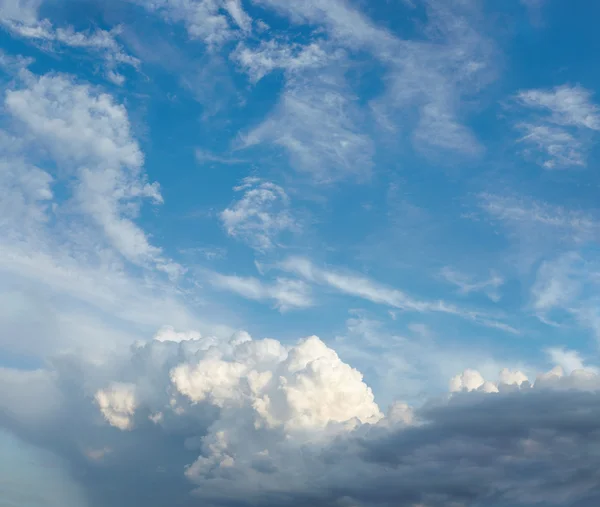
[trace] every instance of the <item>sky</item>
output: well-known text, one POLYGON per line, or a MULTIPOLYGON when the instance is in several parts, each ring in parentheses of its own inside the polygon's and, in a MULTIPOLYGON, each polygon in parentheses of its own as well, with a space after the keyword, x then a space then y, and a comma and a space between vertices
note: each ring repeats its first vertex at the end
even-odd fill
POLYGON ((600 84, 598 20, 600 4, 579 0, 0 0, 0 496, 8 507, 162 507, 306 507, 590 507, 600 505, 600 223, 599 192, 600 84))

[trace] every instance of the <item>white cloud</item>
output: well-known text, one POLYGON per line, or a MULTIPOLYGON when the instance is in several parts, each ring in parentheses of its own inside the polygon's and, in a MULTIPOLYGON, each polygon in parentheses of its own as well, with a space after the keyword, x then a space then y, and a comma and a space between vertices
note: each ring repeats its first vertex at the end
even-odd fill
POLYGON ((543 314, 551 311, 556 308, 568 309, 569 305, 573 303, 579 295, 582 289, 582 285, 581 280, 578 275, 581 269, 577 264, 581 259, 578 255, 571 253, 558 258, 552 261, 547 261, 542 264, 538 270, 535 283, 532 288, 533 306, 535 310, 543 314))
POLYGON ((474 292, 482 292, 494 302, 498 302, 501 297, 498 290, 504 283, 504 279, 495 273, 491 273, 489 279, 479 280, 475 280, 470 276, 460 272, 450 267, 446 266, 441 270, 440 275, 448 282, 456 286, 460 294, 467 295, 474 292))
POLYGON ((87 85, 76 84, 70 77, 59 75, 47 75, 39 77, 30 74, 24 87, 7 91, 5 103, 7 111, 25 127, 30 141, 38 143, 50 152, 62 165, 63 170, 70 169, 79 177, 74 197, 81 210, 88 214, 102 229, 108 240, 129 261, 142 265, 150 263, 174 276, 181 272, 181 268, 168 259, 163 257, 159 248, 151 245, 146 234, 130 219, 137 214, 140 199, 149 198, 158 203, 162 202, 158 184, 148 184, 142 170, 144 157, 132 133, 126 109, 115 102, 111 96, 100 92, 87 85))
POLYGON ((562 368, 566 373, 568 375, 577 370, 584 371, 588 371, 598 375, 599 371, 598 368, 584 365, 584 361, 579 352, 558 347, 555 347, 545 350, 554 364, 562 368))
POLYGON ((333 59, 340 58, 334 54, 330 55, 317 41, 304 46, 297 44, 289 44, 274 40, 263 41, 255 48, 249 47, 243 42, 239 44, 229 57, 240 66, 239 67, 248 74, 253 83, 260 81, 264 76, 276 69, 281 69, 293 73, 308 69, 322 67, 333 59))
POLYGON ((233 189, 238 192, 243 192, 242 198, 234 203, 219 215, 228 235, 240 239, 259 251, 265 251, 274 247, 278 236, 284 232, 289 231, 293 232, 299 230, 299 225, 294 218, 290 209, 290 200, 286 192, 279 186, 271 182, 264 181, 254 177, 248 177, 243 180, 241 184, 233 189))
POLYGON ((574 210, 559 206, 554 206, 545 202, 532 199, 483 193, 479 195, 481 208, 497 220, 501 221, 525 240, 527 238, 545 236, 560 242, 575 243, 584 243, 598 236, 599 229, 598 222, 591 213, 578 210, 574 210))
MULTIPOLYGON (((132 134, 127 111, 110 96, 88 85, 78 84, 68 76, 52 74, 39 77, 25 71, 5 93, 3 125, 11 131, 0 131, 0 151, 3 161, 0 167, 0 265, 2 309, 0 319, 5 330, 0 341, 0 348, 29 357, 44 357, 68 350, 85 350, 84 355, 102 354, 118 344, 130 343, 168 323, 184 328, 204 326, 193 309, 181 301, 182 289, 173 280, 182 272, 181 267, 164 256, 159 248, 151 244, 146 233, 134 222, 142 197, 160 200, 157 186, 148 184, 143 171, 143 154, 132 134), (132 275, 130 263, 144 268, 141 276, 132 275), (55 198, 55 186, 60 188, 60 199, 55 198)), ((202 330, 217 334, 228 328, 209 325, 202 330)))
POLYGON ((542 161, 541 165, 548 169, 552 169, 573 166, 585 166, 586 164, 582 142, 562 128, 558 127, 527 123, 520 123, 515 127, 524 133, 523 137, 519 139, 519 142, 532 144, 539 150, 547 154, 548 158, 542 161))
POLYGON ((39 19, 39 9, 43 2, 42 0, 25 1, 15 0, 3 0, 0 4, 0 23, 15 36, 23 38, 38 44, 46 50, 55 45, 60 45, 78 49, 83 49, 100 54, 104 61, 106 77, 115 84, 122 85, 125 79, 116 69, 123 64, 137 68, 140 63, 137 59, 126 53, 114 37, 120 34, 120 28, 118 27, 110 31, 99 29, 94 31, 80 32, 70 26, 64 27, 55 27, 49 19, 39 19))
POLYGON ((368 19, 344 0, 317 0, 309 2, 293 3, 282 0, 253 0, 256 4, 268 7, 289 17, 292 22, 300 24, 326 25, 330 33, 336 40, 355 47, 362 45, 382 45, 387 42, 392 43, 394 38, 384 30, 378 28, 368 19))
POLYGON ((194 340, 199 340, 202 338, 201 334, 197 331, 176 331, 173 326, 164 326, 159 329, 159 331, 155 334, 154 339, 160 342, 173 342, 178 343, 183 341, 194 340))
POLYGON ((516 102, 522 107, 533 111, 534 120, 520 121, 515 125, 525 135, 518 141, 532 145, 539 151, 545 154, 545 159, 540 159, 540 164, 547 169, 559 169, 574 166, 585 166, 589 142, 586 136, 586 132, 592 132, 600 130, 600 110, 597 105, 592 102, 592 93, 579 86, 570 86, 565 85, 550 89, 540 89, 521 91, 516 96, 516 102))
POLYGON ((10 20, 19 21, 25 23, 32 23, 37 21, 38 10, 43 1, 44 0, 0 0, 0 18, 4 20, 10 20))
POLYGON ((361 276, 318 268, 305 258, 292 257, 276 265, 279 269, 296 274, 313 283, 328 286, 342 293, 364 299, 377 304, 382 304, 406 311, 423 313, 430 312, 443 313, 460 317, 488 327, 496 328, 512 333, 518 333, 517 330, 481 312, 463 309, 442 300, 433 301, 419 300, 412 297, 400 290, 391 288, 361 276))
POLYGON ((201 452, 185 471, 186 477, 201 488, 201 496, 223 495, 222 485, 231 471, 239 471, 241 482, 232 494, 242 498, 263 488, 279 490, 295 486, 293 458, 301 447, 327 442, 337 435, 347 433, 361 424, 377 422, 383 417, 370 389, 363 381, 360 373, 340 360, 335 352, 314 336, 301 340, 295 345, 287 347, 272 339, 254 340, 236 335, 231 340, 199 352, 191 342, 187 353, 182 356, 172 346, 165 348, 155 342, 136 349, 131 365, 124 365, 134 383, 114 383, 97 391, 96 400, 102 414, 108 423, 122 430, 135 430, 136 424, 142 424, 144 415, 148 412, 160 432, 169 431, 192 414, 211 413, 211 407, 217 407, 204 434, 188 440, 188 446, 201 452), (151 356, 154 369, 148 370, 145 363, 151 356), (272 482, 272 473, 282 474, 278 481, 272 482), (157 381, 156 390, 143 388, 157 381), (168 385, 160 385, 164 378, 168 385))
POLYGON ((237 37, 239 32, 244 33, 251 31, 252 20, 243 8, 241 0, 153 0, 149 2, 145 0, 129 0, 151 11, 158 11, 166 18, 175 22, 183 22, 190 37, 201 40, 210 47, 217 47, 237 37))
MULTIPOLYGON (((324 26, 329 34, 328 47, 330 59, 340 50, 366 50, 385 67, 386 92, 371 102, 369 110, 379 112, 377 117, 393 128, 396 121, 405 123, 411 109, 417 109, 419 118, 414 128, 413 140, 420 150, 441 149, 472 155, 481 151, 481 146, 470 131, 462 123, 458 113, 461 96, 475 93, 493 78, 492 61, 494 50, 490 41, 473 27, 477 19, 477 9, 470 4, 430 1, 426 3, 429 23, 424 30, 424 40, 418 42, 400 39, 376 25, 363 14, 343 0, 291 3, 278 0, 255 0, 258 4, 286 14, 293 23, 324 26)), ((363 111, 356 102, 352 91, 331 65, 318 72, 291 73, 285 91, 273 113, 260 125, 244 137, 244 147, 270 141, 286 150, 295 168, 309 173, 319 181, 328 181, 352 175, 367 175, 372 167, 373 143, 359 125, 367 123, 360 117, 363 111)), ((263 47, 259 54, 246 54, 246 69, 256 80, 273 67, 284 66, 297 70, 300 63, 315 62, 310 49, 314 44, 305 47, 300 54, 308 56, 301 59, 277 47, 263 47)), ((325 60, 319 57, 316 64, 325 60)))
POLYGON ((29 163, 20 156, 19 150, 22 146, 18 139, 0 131, 0 149, 4 155, 4 159, 0 163, 0 229, 6 234, 14 237, 20 235, 25 231, 33 231, 48 220, 49 207, 53 198, 52 186, 54 179, 49 173, 29 163), (19 224, 16 229, 13 224, 19 224))
POLYGON ((486 381, 479 371, 470 369, 466 369, 462 374, 457 375, 450 380, 449 386, 450 392, 471 391, 478 391, 488 393, 497 393, 506 386, 525 386, 529 385, 529 381, 526 375, 522 372, 518 370, 510 370, 505 368, 499 373, 497 382, 490 381, 486 381))
POLYGON ((321 71, 317 73, 311 73, 289 80, 279 100, 274 112, 262 123, 242 137, 241 145, 246 148, 266 142, 272 142, 286 151, 294 168, 313 177, 318 182, 328 182, 351 176, 364 177, 370 174, 373 165, 372 158, 374 150, 373 143, 360 127, 362 114, 353 95, 340 76, 321 71))
POLYGON ((592 92, 579 86, 571 86, 563 85, 550 90, 541 89, 522 91, 517 94, 517 101, 523 105, 531 108, 544 110, 550 113, 549 122, 559 125, 566 126, 583 127, 594 130, 600 130, 600 108, 592 102, 592 92))
POLYGON ((212 286, 221 290, 226 290, 237 294, 245 298, 258 301, 274 301, 275 307, 282 311, 298 308, 305 308, 313 305, 310 288, 307 284, 300 280, 295 280, 284 278, 278 278, 272 283, 264 283, 258 279, 253 277, 241 277, 233 275, 224 275, 216 273, 212 273, 207 276, 212 286))
POLYGON ((600 339, 600 329, 597 311, 598 303, 597 294, 600 270, 594 257, 571 251, 555 255, 554 257, 541 263, 537 271, 535 281, 531 288, 532 307, 539 319, 543 322, 554 327, 567 326, 575 324, 590 331, 595 335, 596 339, 600 339))

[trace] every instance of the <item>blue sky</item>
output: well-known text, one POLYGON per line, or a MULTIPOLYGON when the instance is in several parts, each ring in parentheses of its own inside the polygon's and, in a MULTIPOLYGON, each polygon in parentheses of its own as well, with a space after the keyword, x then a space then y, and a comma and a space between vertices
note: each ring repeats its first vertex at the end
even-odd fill
MULTIPOLYGON (((150 505, 138 486, 154 474, 129 470, 155 460, 169 491, 185 506, 193 483, 209 505, 236 505, 258 493, 249 485, 263 483, 239 464, 266 455, 240 441, 265 441, 275 468, 296 456, 276 438, 329 438, 349 421, 388 429, 400 409, 402 424, 433 416, 443 435, 446 428, 423 406, 450 391, 495 392, 551 370, 570 386, 597 374, 600 333, 598 240, 600 236, 597 165, 600 124, 597 18, 600 8, 592 2, 549 0, 378 0, 0 0, 0 151, 0 375, 0 427, 4 429, 0 468, 11 460, 17 440, 35 452, 52 453, 61 464, 55 479, 73 487, 71 505, 102 505, 131 493, 132 505, 150 505), (215 462, 244 476, 236 498, 224 494, 227 482, 209 482, 215 462), (274 435, 248 435, 240 422, 251 410, 274 435), (164 431, 151 459, 139 450, 153 434, 147 418, 164 431), (122 478, 122 490, 100 487, 113 473, 122 478), (240 382, 258 397, 251 403, 238 392, 240 382), (138 456, 120 464, 116 449, 138 456), (72 472, 87 466, 85 478, 72 472)), ((488 497, 451 505, 535 505, 523 495, 488 497)), ((356 492, 324 500, 323 505, 387 505, 356 492)), ((419 490, 406 505, 430 507, 446 501, 419 490)), ((47 474, 35 458, 19 462, 15 470, 47 474)), ((280 481, 298 494, 289 503, 303 498, 284 465, 280 481)), ((571 491, 564 505, 591 505, 571 491)))

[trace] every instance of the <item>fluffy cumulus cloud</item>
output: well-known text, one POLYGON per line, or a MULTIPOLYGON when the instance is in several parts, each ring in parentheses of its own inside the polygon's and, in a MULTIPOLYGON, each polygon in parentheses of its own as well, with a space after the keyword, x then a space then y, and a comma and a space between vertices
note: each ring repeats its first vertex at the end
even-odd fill
POLYGON ((82 365, 65 355, 52 369, 35 373, 0 370, 5 395, 0 398, 1 421, 25 437, 32 435, 84 472, 78 479, 84 486, 93 507, 110 501, 119 506, 143 501, 147 506, 160 506, 169 498, 178 505, 321 505, 325 506, 458 505, 592 505, 599 497, 596 475, 600 459, 598 425, 600 379, 594 371, 575 369, 566 375, 560 365, 530 382, 522 372, 503 369, 495 382, 486 381, 476 370, 467 370, 450 381, 451 394, 414 408, 397 401, 383 414, 360 372, 343 362, 334 351, 313 335, 289 346, 273 339, 253 340, 246 332, 238 332, 225 341, 201 337, 198 332, 182 340, 165 340, 161 336, 181 333, 169 328, 152 341, 139 343, 110 363, 82 365), (558 459, 566 454, 577 459, 558 459))

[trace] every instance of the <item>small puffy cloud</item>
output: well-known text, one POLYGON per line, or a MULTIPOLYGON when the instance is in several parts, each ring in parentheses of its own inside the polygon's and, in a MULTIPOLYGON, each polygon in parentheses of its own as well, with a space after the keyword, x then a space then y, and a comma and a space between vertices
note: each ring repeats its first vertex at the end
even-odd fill
POLYGON ((484 379, 478 371, 467 369, 463 373, 452 378, 450 382, 450 392, 458 392, 464 390, 470 391, 479 390, 486 392, 497 392, 497 388, 493 383, 487 382, 484 379))
POLYGON ((470 369, 465 370, 462 374, 457 375, 450 380, 449 387, 450 392, 454 393, 464 391, 470 392, 473 391, 479 391, 487 393, 498 393, 501 386, 510 386, 514 385, 519 386, 524 385, 528 380, 527 376, 522 371, 513 371, 506 368, 500 371, 498 381, 494 382, 485 380, 479 371, 470 369))
POLYGON ((287 231, 297 231, 299 226, 290 209, 290 200, 283 188, 271 182, 264 181, 254 177, 248 177, 243 180, 241 185, 234 188, 235 192, 243 192, 242 197, 221 213, 220 218, 229 236, 240 239, 259 251, 265 251, 274 247, 278 236, 287 231))
POLYGON ((95 396, 95 399, 101 412, 108 423, 122 430, 127 430, 131 429, 133 423, 131 418, 135 412, 137 402, 136 401, 135 386, 130 384, 113 383, 110 387, 98 391, 95 396))

